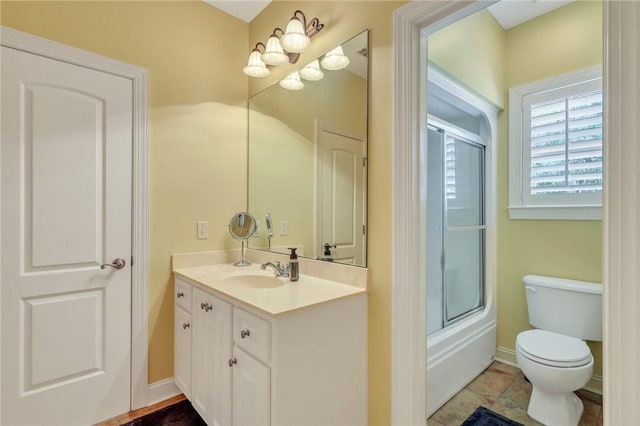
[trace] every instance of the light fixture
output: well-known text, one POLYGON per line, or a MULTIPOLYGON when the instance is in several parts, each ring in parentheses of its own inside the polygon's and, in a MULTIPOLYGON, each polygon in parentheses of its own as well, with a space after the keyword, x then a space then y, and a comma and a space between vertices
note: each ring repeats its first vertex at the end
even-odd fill
POLYGON ((300 76, 298 70, 283 79, 279 82, 280 86, 288 90, 301 90, 304 86, 303 82, 301 81, 300 76))
POLYGON ((341 45, 328 52, 321 61, 322 67, 328 70, 339 70, 344 68, 348 66, 350 62, 349 57, 345 56, 341 45))
POLYGON ((295 64, 298 60, 301 52, 308 48, 312 38, 325 27, 321 24, 318 18, 312 18, 308 24, 305 15, 301 10, 296 10, 288 23, 285 31, 278 27, 273 30, 271 35, 268 40, 266 46, 262 43, 257 43, 255 48, 251 52, 247 66, 243 70, 244 73, 252 77, 265 77, 271 73, 267 66, 276 66, 290 63, 295 64), (262 51, 258 48, 261 47, 262 51))
POLYGON ((270 70, 266 66, 262 58, 262 54, 259 49, 260 46, 264 51, 266 46, 262 43, 257 43, 255 47, 252 51, 249 58, 247 66, 243 67, 243 72, 247 75, 253 77, 265 77, 270 74, 270 70))
POLYGON ((316 81, 320 80, 324 77, 324 73, 320 69, 319 61, 316 59, 302 68, 299 72, 300 77, 306 80, 312 81, 316 81))
POLYGON ((280 39, 277 33, 278 31, 282 34, 283 32, 281 28, 275 28, 272 33, 268 40, 265 49, 265 51, 262 55, 262 59, 266 64, 275 66, 289 63, 289 58, 287 54, 285 54, 281 45, 280 39))

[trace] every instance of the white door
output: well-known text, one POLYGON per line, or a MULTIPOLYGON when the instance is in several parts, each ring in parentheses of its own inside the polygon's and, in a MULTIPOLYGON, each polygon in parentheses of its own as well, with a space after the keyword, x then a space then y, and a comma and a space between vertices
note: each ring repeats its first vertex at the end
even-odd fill
MULTIPOLYGON (((270 416, 270 369, 266 366, 247 354, 241 349, 235 347, 233 350, 234 359, 236 363, 233 368, 233 426, 255 426, 259 425, 264 426, 270 425, 271 421, 270 416)), ((306 390, 301 389, 302 393, 306 390)))
POLYGON ((128 411, 130 405, 131 288, 132 106, 132 81, 127 79, 8 48, 2 46, 1 215, 1 371, 2 425, 64 425, 91 424, 128 411), (100 266, 119 258, 127 264, 120 269, 100 266))
POLYGON ((319 214, 318 229, 319 258, 328 258, 340 262, 360 265, 364 265, 366 245, 364 244, 366 231, 364 224, 364 186, 366 171, 366 164, 364 160, 364 141, 346 132, 331 128, 325 124, 319 124, 317 137, 318 155, 319 214))

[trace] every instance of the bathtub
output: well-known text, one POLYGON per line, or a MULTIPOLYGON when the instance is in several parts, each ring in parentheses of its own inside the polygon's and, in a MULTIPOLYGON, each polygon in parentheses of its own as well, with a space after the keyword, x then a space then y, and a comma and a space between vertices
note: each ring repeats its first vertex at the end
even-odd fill
POLYGON ((474 379, 494 361, 496 348, 496 314, 494 298, 492 298, 483 309, 439 331, 433 333, 427 337, 427 418, 439 408, 474 379))

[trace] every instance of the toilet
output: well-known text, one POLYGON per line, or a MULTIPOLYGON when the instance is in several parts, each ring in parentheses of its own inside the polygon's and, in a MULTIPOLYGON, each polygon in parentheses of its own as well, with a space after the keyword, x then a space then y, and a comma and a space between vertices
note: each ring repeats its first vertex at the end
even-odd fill
POLYGON ((591 378, 593 371, 593 357, 585 340, 602 341, 602 288, 601 284, 544 276, 528 275, 523 278, 528 308, 529 322, 535 329, 519 333, 516 339, 516 357, 518 366, 532 384, 532 391, 527 412, 530 417, 548 426, 577 426, 583 411, 583 403, 573 392, 585 386, 591 378))

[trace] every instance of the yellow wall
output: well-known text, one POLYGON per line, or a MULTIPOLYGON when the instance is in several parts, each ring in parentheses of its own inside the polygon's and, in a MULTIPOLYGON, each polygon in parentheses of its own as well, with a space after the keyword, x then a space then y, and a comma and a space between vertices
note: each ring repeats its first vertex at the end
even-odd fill
POLYGON ((221 249, 238 246, 227 234, 226 225, 234 212, 245 209, 246 201, 246 117, 247 80, 240 71, 246 62, 247 24, 199 1, 131 2, 100 1, 92 2, 23 2, 1 1, 1 24, 16 29, 143 67, 148 71, 150 108, 149 123, 149 381, 154 382, 173 375, 173 285, 170 275, 170 255, 175 252, 221 249), (209 221, 209 240, 196 241, 196 220, 209 221))
MULTIPOLYGON (((602 282, 602 221, 554 221, 510 220, 506 209, 508 202, 508 144, 507 131, 508 119, 506 111, 500 119, 500 133, 498 155, 498 330, 498 346, 514 350, 516 333, 529 328, 522 277, 527 274, 548 275, 597 282, 602 282)), ((577 1, 553 12, 508 30, 506 36, 507 88, 602 63, 603 54, 602 45, 602 1, 577 1)), ((595 359, 594 374, 602 375, 602 344, 589 342, 595 359)))
MULTIPOLYGON (((497 277, 498 305, 498 346, 514 351, 516 334, 529 328, 522 277, 527 274, 549 275, 598 282, 602 281, 602 252, 601 221, 566 221, 510 220, 508 213, 508 88, 602 63, 602 3, 598 1, 584 1, 580 0, 506 31, 502 29, 488 12, 479 12, 429 36, 429 59, 445 70, 454 77, 491 101, 505 107, 498 117, 498 273, 497 277)), ((594 374, 601 375, 601 343, 589 342, 595 359, 594 374)))
POLYGON ((483 10, 446 27, 430 35, 428 39, 428 58, 453 77, 498 106, 502 107, 506 101, 504 88, 506 82, 505 69, 505 31, 487 10, 483 10))
MULTIPOLYGON (((303 53, 300 62, 306 63, 365 29, 369 29, 370 64, 369 85, 370 96, 368 113, 369 117, 368 223, 369 227, 368 250, 369 285, 369 355, 368 360, 369 382, 369 425, 386 425, 390 424, 391 372, 390 366, 391 344, 391 162, 392 81, 393 11, 405 3, 394 1, 357 2, 336 2, 314 1, 295 2, 277 1, 270 4, 250 25, 249 45, 253 46, 258 41, 265 41, 275 26, 284 26, 297 8, 302 8, 308 17, 318 16, 327 27, 313 41, 310 51, 303 53)), ((290 68, 277 67, 268 79, 252 79, 250 83, 250 95, 257 92, 290 72, 290 68)))

